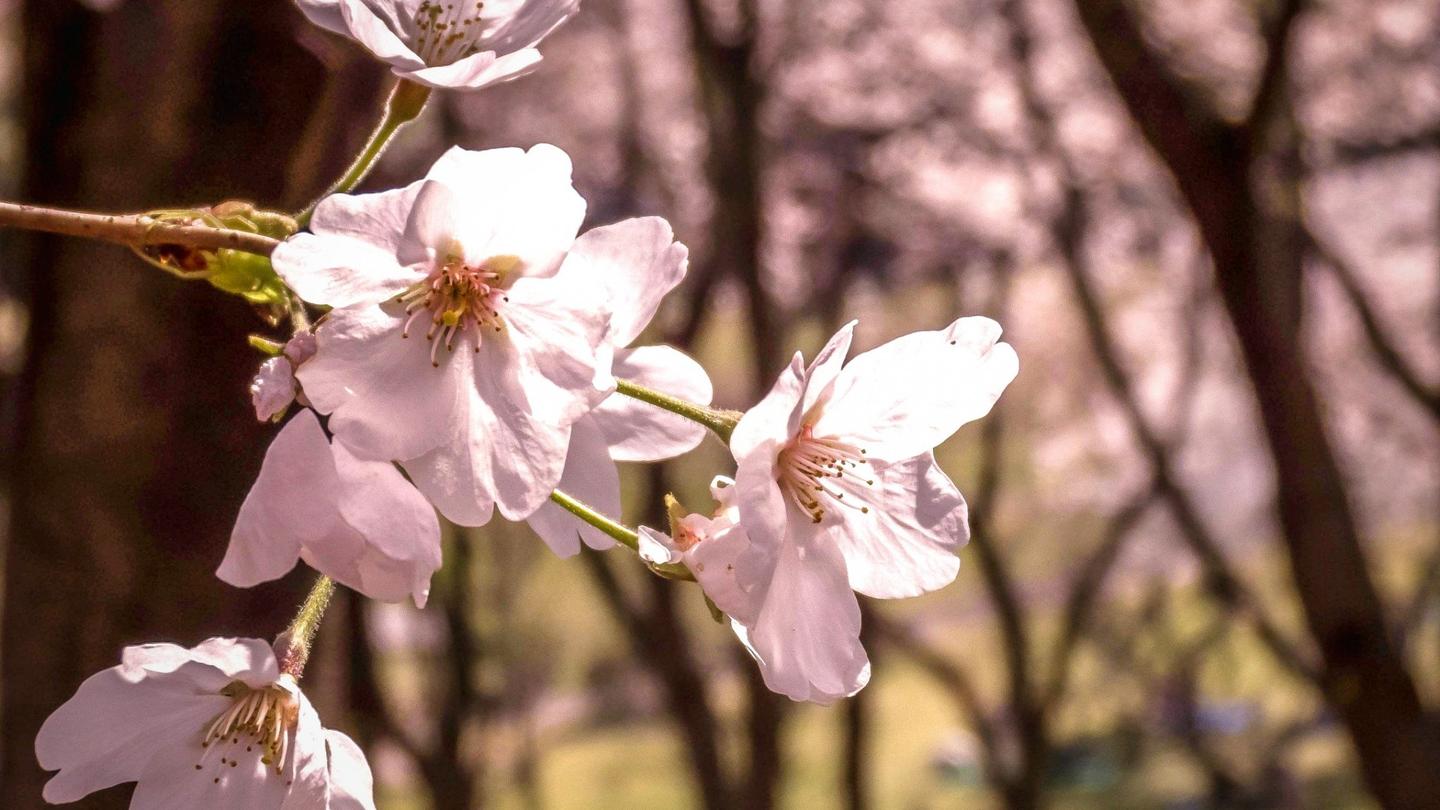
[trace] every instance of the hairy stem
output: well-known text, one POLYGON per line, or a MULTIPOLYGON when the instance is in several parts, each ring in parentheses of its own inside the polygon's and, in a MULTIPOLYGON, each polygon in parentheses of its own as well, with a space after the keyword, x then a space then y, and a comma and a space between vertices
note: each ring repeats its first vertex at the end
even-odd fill
POLYGON ((106 241, 137 247, 166 244, 179 245, 206 250, 228 249, 266 256, 270 255, 279 244, 278 240, 255 233, 200 224, 190 224, 159 220, 147 214, 103 214, 52 208, 0 201, 0 227, 12 227, 106 241))
POLYGON ((617 392, 621 394, 671 412, 702 425, 714 432, 721 440, 728 444, 732 433, 742 414, 734 411, 720 410, 690 402, 681 398, 653 390, 629 380, 617 379, 617 392))
POLYGON ((335 584, 329 577, 323 575, 318 578, 288 627, 277 639, 275 645, 279 653, 281 671, 299 680, 309 657, 313 640, 334 592, 335 584))
POLYGON ((302 228, 307 226, 320 199, 332 194, 350 192, 366 177, 393 137, 402 127, 417 118, 423 110, 432 90, 428 87, 402 80, 397 84, 388 100, 382 119, 344 175, 319 198, 296 216, 297 221, 302 228))

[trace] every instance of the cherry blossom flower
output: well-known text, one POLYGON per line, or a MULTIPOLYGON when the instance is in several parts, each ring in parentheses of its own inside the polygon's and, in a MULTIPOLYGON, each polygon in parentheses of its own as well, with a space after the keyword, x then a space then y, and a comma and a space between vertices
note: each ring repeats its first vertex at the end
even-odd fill
POLYGON ((36 754, 42 768, 58 771, 42 792, 47 803, 70 803, 99 790, 126 782, 137 782, 130 806, 135 810, 183 808, 227 809, 280 808, 287 810, 373 810, 373 780, 368 764, 356 744, 339 731, 326 729, 291 675, 281 673, 271 646, 258 639, 212 638, 191 649, 167 643, 125 647, 121 664, 93 675, 45 721, 36 739, 36 754))
POLYGON ((796 699, 825 702, 857 692, 869 678, 869 661, 859 640, 860 614, 853 590, 879 599, 915 596, 950 583, 959 569, 957 551, 968 539, 965 501, 934 459, 932 450, 965 423, 985 415, 1019 370, 1014 350, 999 341, 1000 326, 987 318, 962 318, 943 330, 908 334, 845 362, 855 323, 835 335, 807 369, 798 354, 764 399, 744 415, 732 434, 731 447, 737 461, 735 503, 750 543, 769 555, 773 566, 755 621, 735 627, 760 664, 768 687, 796 699))
MULTIPOLYGON (((627 301, 612 317, 607 341, 615 348, 613 375, 698 404, 709 404, 714 390, 704 369, 690 357, 671 347, 659 345, 627 349, 651 321, 664 295, 680 283, 686 272, 688 252, 684 245, 673 241, 671 227, 662 219, 647 216, 591 230, 578 239, 565 261, 582 265, 577 270, 604 280, 614 301, 627 301)), ((619 517, 621 504, 620 481, 615 462, 646 462, 672 458, 691 450, 703 440, 707 429, 683 417, 619 394, 613 394, 576 422, 558 488, 606 515, 619 517)), ((527 518, 529 524, 554 552, 563 557, 578 553, 581 539, 593 549, 612 548, 614 540, 548 501, 527 518)))
POLYGON ((314 354, 316 343, 314 336, 307 329, 298 332, 287 342, 280 355, 268 359, 262 364, 250 386, 252 401, 258 421, 278 421, 291 404, 300 396, 302 404, 306 404, 297 386, 293 371, 314 354))
POLYGON ((532 70, 543 58, 534 46, 577 12, 579 0, 296 0, 312 24, 354 39, 383 61, 401 78, 431 87, 474 90, 518 77, 532 70))
POLYGON ((717 608, 727 615, 742 638, 758 616, 773 563, 763 549, 751 543, 736 506, 734 480, 718 475, 709 486, 717 507, 713 516, 690 514, 681 518, 672 525, 673 536, 643 526, 639 528, 639 555, 647 562, 655 564, 684 563, 694 575, 698 583, 717 608))
POLYGON ((629 271, 626 295, 598 275, 587 256, 610 242, 600 238, 575 242, 586 204, 571 186, 569 157, 551 145, 529 149, 449 150, 424 179, 400 190, 366 195, 335 195, 319 203, 311 223, 314 234, 301 234, 282 244, 272 257, 278 273, 305 301, 335 307, 317 326, 318 353, 296 373, 315 409, 331 415, 330 428, 360 458, 400 461, 416 485, 445 516, 461 525, 484 525, 496 505, 508 520, 527 519, 560 482, 574 424, 613 391, 611 324, 648 320, 649 289, 666 285, 674 267, 661 260, 629 271))
POLYGON ((302 559, 318 571, 371 598, 396 602, 409 596, 422 608, 427 600, 431 578, 442 562, 439 523, 429 503, 390 463, 359 459, 340 442, 329 442, 313 412, 304 409, 287 423, 268 448, 259 476, 241 507, 228 550, 216 574, 225 582, 244 588, 285 575, 302 559))

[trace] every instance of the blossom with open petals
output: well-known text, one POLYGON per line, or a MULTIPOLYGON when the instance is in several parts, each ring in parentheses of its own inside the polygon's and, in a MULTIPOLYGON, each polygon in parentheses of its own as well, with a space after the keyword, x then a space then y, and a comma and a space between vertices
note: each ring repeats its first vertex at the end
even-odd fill
POLYGON ((756 619, 742 633, 772 689, 798 700, 825 702, 857 692, 869 677, 869 662, 859 640, 860 614, 853 590, 879 599, 915 596, 950 583, 958 571, 957 549, 969 539, 965 501, 935 461, 932 450, 965 423, 985 415, 1019 370, 1015 351, 999 340, 1000 326, 987 318, 962 318, 943 330, 911 333, 844 362, 852 338, 853 322, 836 334, 807 368, 798 353, 763 400, 743 416, 732 435, 731 448, 737 462, 735 503, 751 543, 773 551, 773 571, 756 619))
POLYGON ((208 810, 275 808, 289 810, 373 810, 373 778, 362 752, 345 734, 322 727, 318 716, 291 676, 281 673, 271 646, 262 640, 213 638, 189 650, 169 643, 125 647, 120 664, 89 677, 71 698, 46 719, 36 739, 36 755, 42 768, 59 771, 43 788, 46 802, 71 803, 93 792, 126 782, 137 782, 130 805, 133 810, 197 808, 208 810))
MULTIPOLYGON (((565 262, 580 265, 574 271, 594 276, 606 284, 612 300, 627 302, 616 308, 607 338, 614 350, 613 375, 701 405, 709 405, 714 390, 704 368, 679 350, 661 344, 627 349, 653 318, 663 296, 682 281, 687 267, 688 249, 674 240, 667 221, 648 216, 590 230, 576 241, 565 262)), ((691 450, 702 441, 707 429, 691 420, 617 393, 607 398, 575 424, 558 488, 608 516, 619 517, 621 504, 619 473, 614 462, 648 462, 672 458, 691 450)), ((554 552, 563 557, 578 553, 581 539, 592 548, 605 549, 614 545, 613 539, 548 501, 527 518, 529 524, 554 552)))
POLYGON ((247 587, 284 576, 302 559, 318 571, 371 598, 396 602, 409 596, 422 608, 427 600, 431 578, 442 562, 439 523, 429 503, 391 463, 359 459, 340 442, 329 442, 311 410, 300 411, 283 428, 268 449, 258 477, 240 509, 228 550, 216 574, 231 585, 247 587))
POLYGON ((310 21, 328 30, 354 39, 391 67, 399 77, 431 87, 474 90, 526 74, 542 60, 536 45, 577 11, 579 0, 296 0, 310 21))
POLYGON ((586 204, 571 186, 569 157, 551 145, 529 149, 449 150, 424 179, 400 190, 364 195, 333 195, 320 203, 310 224, 314 233, 291 237, 272 257, 278 273, 305 301, 335 307, 317 326, 318 353, 296 373, 315 409, 330 414, 330 430, 359 457, 399 461, 425 496, 449 519, 471 527, 487 522, 496 506, 511 521, 529 517, 560 482, 573 425, 613 391, 611 322, 626 323, 649 302, 645 289, 667 283, 668 264, 656 261, 626 275, 630 293, 621 295, 585 261, 593 241, 575 242, 586 204))

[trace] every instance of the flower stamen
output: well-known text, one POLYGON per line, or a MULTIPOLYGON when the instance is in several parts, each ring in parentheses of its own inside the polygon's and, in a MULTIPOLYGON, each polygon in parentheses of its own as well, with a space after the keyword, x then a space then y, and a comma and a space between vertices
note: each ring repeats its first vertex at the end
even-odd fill
MULTIPOLYGON (((261 762, 274 767, 276 774, 282 773, 289 744, 290 732, 298 723, 299 707, 293 695, 279 685, 254 688, 236 680, 221 690, 221 694, 232 699, 231 705, 217 716, 207 728, 201 743, 202 748, 211 749, 229 739, 232 745, 238 745, 242 737, 247 737, 262 747, 261 762)), ((236 761, 232 759, 228 762, 233 768, 236 761)), ((222 757, 222 765, 227 764, 227 759, 222 757)))
POLYGON ((414 30, 414 52, 429 66, 447 65, 478 52, 475 42, 483 31, 481 16, 484 6, 484 2, 474 2, 472 11, 467 14, 467 7, 471 7, 471 0, 455 0, 451 2, 436 0, 426 0, 417 7, 413 20, 414 30))
POLYGON ((807 424, 778 455, 776 477, 781 489, 791 501, 816 524, 824 519, 827 505, 836 504, 858 510, 863 514, 869 514, 869 507, 855 501, 863 499, 864 487, 874 486, 873 478, 860 474, 860 466, 869 464, 865 450, 834 438, 813 436, 813 427, 807 424), (853 496, 848 500, 844 497, 848 493, 853 496))
POLYGON ((408 338, 412 326, 426 313, 430 316, 425 338, 433 343, 430 355, 432 366, 439 366, 438 350, 442 342, 447 351, 453 351, 458 337, 467 332, 474 336, 474 352, 480 351, 485 331, 502 332, 506 324, 499 308, 508 299, 503 286, 507 271, 518 265, 518 258, 507 256, 495 256, 477 266, 469 265, 456 254, 444 258, 426 278, 393 298, 395 303, 404 305, 407 316, 401 331, 402 338, 408 338))

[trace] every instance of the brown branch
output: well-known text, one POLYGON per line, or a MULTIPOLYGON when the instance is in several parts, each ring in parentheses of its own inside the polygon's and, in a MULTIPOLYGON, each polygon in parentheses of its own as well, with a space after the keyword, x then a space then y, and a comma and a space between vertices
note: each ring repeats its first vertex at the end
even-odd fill
POLYGON ((174 244, 207 250, 227 249, 268 256, 280 244, 278 240, 251 232, 200 225, 162 221, 144 214, 99 214, 0 201, 0 227, 12 227, 111 242, 135 247, 174 244))
POLYGON ((1180 484, 1171 450, 1141 408, 1128 370, 1121 360, 1105 314, 1089 275, 1083 242, 1086 229, 1084 200, 1073 186, 1067 192, 1066 212, 1057 238, 1066 261, 1062 263, 1071 282, 1089 341, 1108 388, 1122 409, 1131 432, 1147 457, 1160 496, 1165 500, 1187 545, 1199 559, 1214 594, 1224 603, 1249 614, 1261 639, 1283 665, 1312 682, 1318 679, 1317 670, 1284 635, 1264 611, 1262 605, 1230 565, 1217 539, 1210 530, 1189 492, 1180 484))
MULTIPOLYGON (((1096 53, 1141 133, 1166 164, 1180 168, 1174 173, 1182 196, 1189 205, 1208 244, 1214 246, 1229 238, 1232 228, 1241 226, 1228 199, 1247 199, 1244 171, 1246 146, 1236 132, 1213 111, 1189 98, 1165 61, 1148 46, 1138 20, 1127 0, 1075 0, 1074 7, 1096 53)), ((1217 264, 1230 258, 1216 255, 1217 264)))
POLYGON ((1089 627, 1097 601, 1103 592, 1107 578, 1119 556, 1125 542, 1145 512, 1159 496, 1159 483, 1152 478, 1151 484, 1142 494, 1133 498, 1111 518, 1101 539, 1074 577, 1067 593, 1060 635, 1052 655, 1042 703, 1050 711, 1062 702, 1070 682, 1070 667, 1074 653, 1089 627))
POLYGON ((755 390, 764 391, 778 366, 780 323, 764 284, 761 248, 763 232, 761 177, 763 171, 762 136, 759 127, 760 110, 766 94, 766 86, 754 73, 755 48, 754 12, 749 0, 742 4, 740 30, 724 42, 710 21, 703 0, 683 0, 691 30, 691 45, 695 60, 696 80, 706 123, 708 150, 705 162, 706 174, 716 207, 711 217, 710 258, 718 267, 703 274, 704 283, 716 283, 721 275, 738 279, 745 289, 755 357, 752 372, 755 390))
POLYGON ((1297 17, 1306 7, 1304 0, 1281 0, 1280 6, 1265 31, 1266 46, 1259 78, 1249 114, 1241 128, 1241 132, 1256 132, 1271 121, 1278 105, 1282 103, 1285 95, 1285 84, 1288 79, 1287 61, 1297 17))
POLYGON ((1265 198, 1251 184, 1252 172, 1273 157, 1288 161, 1296 148, 1294 134, 1278 128, 1279 142, 1262 144, 1261 134, 1278 121, 1253 121, 1254 130, 1235 137, 1214 137, 1213 129, 1191 119, 1182 99, 1163 80, 1158 57, 1151 51, 1123 0, 1076 0, 1075 5, 1102 62, 1134 121, 1173 176, 1211 253, 1218 287, 1241 349, 1273 464, 1278 516, 1307 625, 1322 654, 1321 684, 1347 727, 1367 784, 1383 807, 1428 807, 1440 792, 1440 723, 1425 711, 1413 678, 1390 639, 1383 607, 1351 509, 1349 493, 1331 442, 1297 329, 1302 252, 1293 249, 1295 180, 1265 198))
POLYGON ((1440 388, 1423 381, 1418 371, 1400 351, 1372 305, 1355 268, 1313 232, 1307 228, 1306 238, 1317 258, 1331 271, 1359 320, 1373 354, 1383 370, 1399 384, 1411 398, 1427 410, 1435 420, 1440 421, 1440 388))

